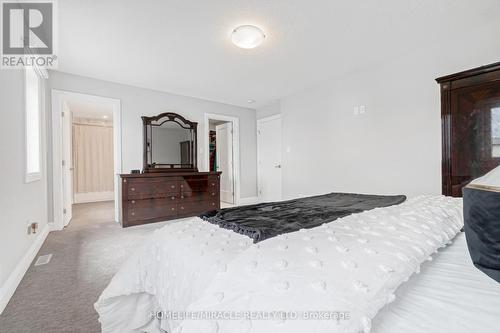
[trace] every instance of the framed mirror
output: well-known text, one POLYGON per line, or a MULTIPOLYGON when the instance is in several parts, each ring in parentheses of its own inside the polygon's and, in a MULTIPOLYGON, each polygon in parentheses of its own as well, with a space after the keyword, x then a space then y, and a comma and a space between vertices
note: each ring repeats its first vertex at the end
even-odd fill
POLYGON ((168 112, 152 117, 142 116, 143 126, 144 147, 143 160, 143 172, 193 171, 197 173, 197 123, 189 121, 180 115, 168 112))

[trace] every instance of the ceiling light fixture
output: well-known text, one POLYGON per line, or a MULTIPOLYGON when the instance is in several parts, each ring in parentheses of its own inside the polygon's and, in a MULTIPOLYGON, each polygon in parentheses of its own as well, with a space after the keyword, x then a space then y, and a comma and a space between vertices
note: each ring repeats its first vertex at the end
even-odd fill
POLYGON ((256 101, 252 99, 248 99, 247 102, 250 103, 250 104, 255 102, 256 101))
POLYGON ((231 38, 232 43, 241 48, 247 49, 251 49, 256 47, 260 45, 264 40, 266 36, 263 31, 259 28, 255 26, 251 25, 243 25, 236 28, 232 31, 231 38))
POLYGON ((102 118, 104 119, 108 119, 108 116, 107 115, 103 115, 102 118))

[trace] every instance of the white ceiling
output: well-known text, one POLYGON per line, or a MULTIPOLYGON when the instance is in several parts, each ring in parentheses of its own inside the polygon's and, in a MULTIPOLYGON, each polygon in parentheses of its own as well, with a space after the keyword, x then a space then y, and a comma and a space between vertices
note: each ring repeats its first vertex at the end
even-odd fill
POLYGON ((437 45, 450 36, 456 36, 469 29, 498 20, 500 1, 496 0, 228 0, 153 0, 147 1, 127 0, 65 0, 58 1, 59 19, 59 70, 66 72, 142 87, 253 108, 265 105, 272 101, 301 90, 328 77, 345 75, 354 70, 370 67, 415 50, 437 45), (229 34, 237 25, 253 24, 262 28, 267 36, 262 46, 252 50, 239 49, 230 43, 229 34), (256 103, 248 104, 247 99, 253 99, 256 103))

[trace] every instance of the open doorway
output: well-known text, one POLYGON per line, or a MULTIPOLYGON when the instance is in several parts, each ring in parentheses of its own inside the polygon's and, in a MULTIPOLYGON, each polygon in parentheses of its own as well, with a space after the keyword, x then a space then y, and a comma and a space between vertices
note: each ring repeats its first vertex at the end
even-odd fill
POLYGON ((72 138, 73 192, 74 204, 87 203, 105 201, 114 201, 113 165, 113 137, 112 106, 108 105, 101 105, 96 108, 87 104, 68 102, 72 120, 72 138))
POLYGON ((208 131, 206 131, 206 142, 208 142, 206 158, 206 169, 209 171, 217 171, 221 172, 220 181, 220 189, 221 207, 229 207, 238 203, 238 193, 239 182, 237 170, 238 166, 238 123, 237 118, 219 115, 206 115, 206 122, 208 131))
POLYGON ((121 171, 120 104, 118 100, 95 96, 53 90, 53 97, 54 196, 54 229, 61 229, 69 224, 72 219, 78 219, 78 212, 93 210, 93 205, 100 210, 104 207, 110 211, 108 215, 115 215, 115 221, 119 221, 118 175, 121 171))
POLYGON ((234 196, 233 147, 232 142, 233 144, 232 134, 233 136, 232 122, 215 120, 209 120, 209 137, 210 143, 209 147, 210 171, 217 171, 222 172, 220 178, 220 194, 221 204, 235 204, 234 196))

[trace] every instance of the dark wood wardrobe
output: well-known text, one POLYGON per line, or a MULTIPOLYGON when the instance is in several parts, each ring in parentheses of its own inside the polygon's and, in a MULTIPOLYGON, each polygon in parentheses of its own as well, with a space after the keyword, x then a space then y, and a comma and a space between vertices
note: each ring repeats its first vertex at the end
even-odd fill
POLYGON ((462 197, 462 188, 472 180, 483 175, 500 164, 500 62, 438 78, 436 81, 441 85, 442 133, 442 192, 446 195, 458 197, 462 197))

